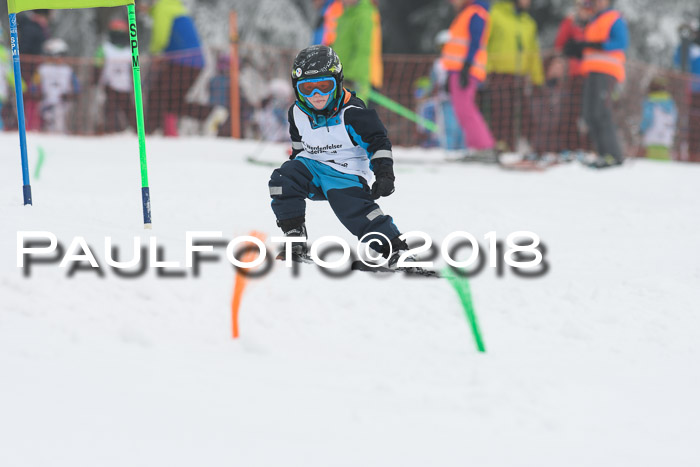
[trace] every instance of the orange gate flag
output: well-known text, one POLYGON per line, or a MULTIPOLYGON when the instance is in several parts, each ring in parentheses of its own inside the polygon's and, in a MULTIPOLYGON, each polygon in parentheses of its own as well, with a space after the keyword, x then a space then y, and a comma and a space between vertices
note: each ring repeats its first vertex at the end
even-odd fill
MULTIPOLYGON (((232 329, 232 337, 235 339, 239 338, 239 311, 244 290, 247 284, 247 277, 238 270, 235 275, 234 288, 231 303, 232 329)), ((243 255, 242 262, 251 262, 255 257, 257 253, 249 250, 243 255)), ((252 231, 249 235, 259 239, 264 242, 266 235, 256 231, 252 231)), ((255 246, 251 243, 247 243, 243 246, 255 246)))
POLYGON ((134 0, 8 0, 8 14, 15 14, 26 10, 45 9, 72 9, 121 6, 125 5, 134 4, 134 0))

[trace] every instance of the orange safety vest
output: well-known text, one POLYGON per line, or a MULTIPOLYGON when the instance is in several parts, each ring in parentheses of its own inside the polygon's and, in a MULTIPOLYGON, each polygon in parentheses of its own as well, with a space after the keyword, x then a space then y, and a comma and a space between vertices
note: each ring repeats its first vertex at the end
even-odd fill
POLYGON ((322 45, 330 46, 335 42, 337 35, 337 28, 338 20, 342 15, 344 10, 342 0, 337 0, 329 6, 324 15, 324 36, 322 39, 322 45))
POLYGON ((486 25, 477 53, 476 53, 470 70, 470 74, 482 82, 486 79, 487 52, 486 47, 489 38, 491 25, 489 12, 480 5, 472 4, 465 8, 453 22, 449 30, 450 36, 450 40, 443 46, 441 61, 443 68, 449 71, 457 71, 461 70, 468 55, 469 48, 471 41, 469 27, 471 21, 474 15, 477 15, 483 19, 486 25))
MULTIPOLYGON (((625 81, 625 69, 626 57, 624 51, 618 50, 608 51, 591 48, 585 48, 583 55, 583 60, 581 69, 584 74, 588 74, 593 72, 605 74, 615 77, 619 83, 625 81)), ((585 30, 585 42, 607 42, 610 38, 611 30, 616 21, 621 18, 621 14, 616 11, 610 11, 603 14, 590 23, 585 30)))
POLYGON ((373 31, 370 62, 370 84, 376 88, 381 88, 383 84, 384 74, 382 51, 382 38, 381 19, 378 10, 375 10, 373 14, 373 31))

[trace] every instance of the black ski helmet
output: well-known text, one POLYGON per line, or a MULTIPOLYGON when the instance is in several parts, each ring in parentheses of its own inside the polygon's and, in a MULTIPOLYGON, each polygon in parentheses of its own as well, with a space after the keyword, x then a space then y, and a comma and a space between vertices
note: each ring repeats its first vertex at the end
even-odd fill
POLYGON ((334 113, 337 109, 339 101, 344 96, 342 65, 340 59, 334 50, 328 46, 320 45, 315 45, 306 48, 299 52, 294 61, 291 73, 292 82, 296 99, 311 111, 316 113, 330 115, 334 113), (297 84, 300 80, 312 78, 321 78, 323 77, 332 77, 336 82, 336 91, 325 110, 320 111, 308 105, 306 99, 300 95, 297 89, 297 84))

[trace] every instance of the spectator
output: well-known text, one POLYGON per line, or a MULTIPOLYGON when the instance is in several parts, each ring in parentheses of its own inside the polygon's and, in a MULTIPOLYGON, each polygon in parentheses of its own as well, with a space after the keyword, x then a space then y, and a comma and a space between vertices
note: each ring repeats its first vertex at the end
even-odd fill
POLYGON ((128 28, 128 23, 122 19, 115 19, 109 22, 108 36, 97 53, 97 62, 102 68, 98 84, 105 90, 104 119, 104 129, 106 133, 110 133, 122 131, 129 126, 136 131, 136 124, 135 105, 133 95, 132 58, 128 28))
POLYGON ((254 118, 260 132, 260 136, 264 141, 285 142, 289 140, 289 130, 288 115, 289 107, 294 103, 295 99, 294 93, 292 89, 289 85, 288 81, 280 79, 272 79, 266 87, 265 97, 262 100, 260 108, 255 110, 254 118))
POLYGON ((670 160, 670 150, 674 143, 678 113, 676 105, 668 89, 668 81, 662 77, 656 77, 651 83, 648 94, 643 106, 643 118, 639 128, 643 139, 646 157, 650 159, 665 160, 670 160))
POLYGON ((229 116, 226 108, 187 101, 187 94, 204 67, 204 60, 199 36, 194 23, 181 0, 156 0, 149 11, 153 19, 150 50, 154 54, 162 54, 162 59, 156 63, 148 98, 148 116, 146 122, 146 132, 151 133, 162 127, 165 136, 177 136, 177 122, 179 116, 187 116, 203 122, 206 134, 216 134, 218 128, 229 116))
MULTIPOLYGON (((431 95, 433 90, 430 77, 425 76, 417 79, 413 86, 416 103, 416 114, 427 120, 438 124, 438 127, 442 127, 441 122, 438 121, 438 113, 436 103, 436 99, 433 99, 431 95)), ((418 136, 418 140, 421 147, 437 147, 442 145, 436 133, 428 130, 419 124, 416 124, 416 132, 418 136)), ((444 134, 443 128, 440 128, 440 133, 444 134)))
POLYGON ((620 12, 611 8, 611 0, 588 0, 595 14, 585 29, 584 41, 570 40, 565 48, 568 56, 583 57, 582 70, 585 75, 583 99, 583 116, 590 136, 598 155, 598 160, 593 165, 599 169, 623 164, 624 159, 613 116, 613 93, 617 84, 625 81, 625 72, 626 52, 629 42, 629 36, 627 26, 620 12))
MULTIPOLYGON (((462 156, 465 148, 463 133, 453 108, 448 88, 448 79, 449 73, 443 66, 442 61, 442 57, 438 57, 433 64, 429 80, 429 86, 425 91, 426 95, 433 95, 435 120, 440 130, 439 138, 441 146, 448 151, 459 152, 462 156)), ((435 41, 439 53, 450 38, 449 30, 444 30, 437 34, 435 41)))
POLYGON ((68 46, 63 39, 54 38, 44 42, 44 53, 48 58, 38 66, 32 81, 34 87, 38 90, 41 97, 40 106, 41 126, 44 131, 65 134, 68 130, 67 121, 69 112, 72 106, 72 101, 80 89, 77 77, 70 66, 65 60, 68 53, 68 46))
POLYGON ((479 153, 486 151, 493 152, 495 141, 476 103, 476 95, 479 85, 486 80, 487 55, 486 48, 489 39, 490 19, 489 13, 490 3, 485 0, 449 0, 458 13, 449 30, 450 36, 442 51, 442 67, 449 72, 448 83, 452 105, 461 128, 468 148, 479 153))
POLYGON ((561 102, 561 115, 556 133, 560 138, 560 149, 572 151, 589 149, 588 139, 579 131, 582 109, 583 87, 584 78, 581 66, 581 59, 574 57, 570 57, 564 63, 563 55, 565 45, 570 41, 583 41, 585 28, 591 16, 590 2, 583 0, 576 0, 574 13, 565 18, 560 25, 555 41, 555 50, 558 55, 552 62, 548 70, 548 79, 563 79, 561 102), (559 67, 566 67, 565 75, 554 72, 559 67))
MULTIPOLYGON (((17 18, 17 23, 20 46, 20 51, 22 55, 21 66, 21 75, 29 81, 35 74, 40 63, 44 48, 44 43, 50 38, 49 27, 50 9, 39 9, 20 13, 17 18)), ((41 121, 39 96, 33 93, 34 88, 30 86, 24 94, 25 120, 25 126, 27 130, 36 130, 40 128, 41 121)))
POLYGON ((681 70, 683 66, 692 74, 691 82, 689 88, 690 95, 689 126, 690 130, 689 135, 689 152, 691 156, 691 160, 700 161, 700 131, 696 130, 700 127, 700 32, 697 28, 689 28, 686 32, 690 40, 685 48, 681 43, 676 52, 674 62, 676 67, 681 70))
POLYGON ((528 12, 532 0, 501 0, 494 3, 491 9, 491 31, 487 47, 488 57, 487 70, 489 74, 489 83, 488 88, 491 98, 491 128, 496 139, 512 150, 517 150, 521 138, 532 139, 531 85, 540 86, 544 83, 544 71, 540 53, 537 25, 528 12))
POLYGON ((343 12, 343 4, 342 0, 314 0, 314 4, 319 11, 319 22, 313 36, 313 45, 325 45, 330 46, 335 42, 337 33, 337 24, 339 19, 343 12))
MULTIPOLYGON (((222 52, 218 52, 216 75, 212 77, 209 83, 209 104, 215 107, 220 106, 228 109, 231 103, 230 98, 230 84, 231 82, 229 74, 230 66, 230 56, 222 52)), ((230 115, 220 127, 217 136, 226 137, 231 137, 231 117, 230 115)))
POLYGON ((46 9, 39 9, 20 13, 17 18, 18 32, 22 55, 42 56, 43 52, 43 46, 50 36, 49 31, 49 22, 50 10, 46 9))
POLYGON ((333 47, 344 65, 344 71, 345 80, 351 82, 350 86, 357 92, 358 97, 366 101, 372 86, 378 88, 382 86, 383 78, 382 52, 381 45, 382 40, 380 19, 378 10, 371 0, 342 0, 344 7, 343 13, 338 21, 336 42, 334 42, 333 47))

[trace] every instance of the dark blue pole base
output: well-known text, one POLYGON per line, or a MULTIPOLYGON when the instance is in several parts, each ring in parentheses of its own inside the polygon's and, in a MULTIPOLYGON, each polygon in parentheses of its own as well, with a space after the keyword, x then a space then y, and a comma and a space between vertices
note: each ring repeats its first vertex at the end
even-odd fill
POLYGON ((29 185, 23 185, 23 189, 24 205, 32 205, 32 199, 31 186, 29 185))
POLYGON ((147 230, 151 228, 151 210, 150 195, 150 191, 149 187, 142 187, 142 200, 143 210, 144 226, 147 230))

